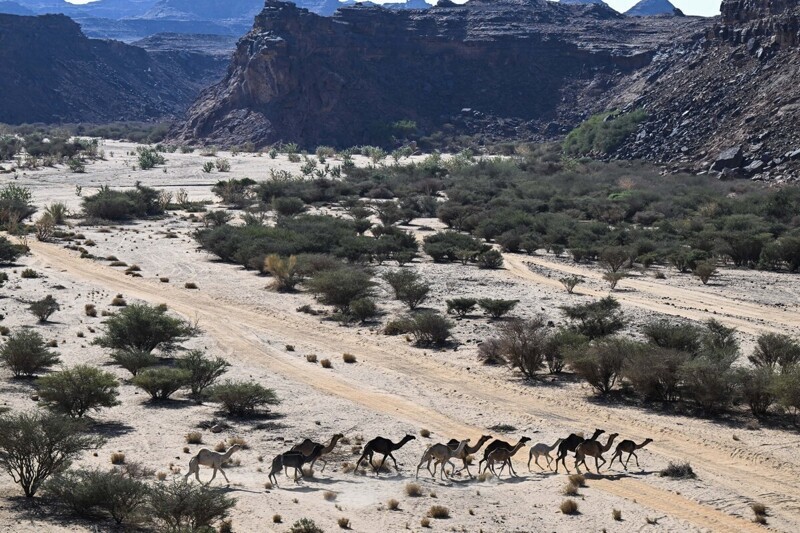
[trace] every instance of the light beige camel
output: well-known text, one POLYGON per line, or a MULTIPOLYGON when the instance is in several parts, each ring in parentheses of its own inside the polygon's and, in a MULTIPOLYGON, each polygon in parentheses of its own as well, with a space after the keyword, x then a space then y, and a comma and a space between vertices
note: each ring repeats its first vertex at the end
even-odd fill
POLYGON ((607 461, 601 456, 610 449, 615 439, 618 435, 617 432, 609 435, 606 443, 603 447, 598 441, 594 440, 585 441, 577 446, 575 452, 576 456, 575 461, 575 466, 576 470, 580 475, 579 465, 582 464, 589 469, 585 462, 586 456, 591 456, 595 458, 596 469, 598 474, 600 473, 600 460, 604 465, 607 461))
POLYGON ((632 455, 634 458, 635 456, 637 467, 639 467, 638 458, 635 451, 644 447, 653 441, 652 439, 648 438, 640 444, 636 444, 633 440, 624 440, 618 444, 615 453, 610 462, 608 468, 610 469, 613 464, 614 460, 618 458, 620 463, 627 471, 627 465, 632 455), (622 453, 628 453, 628 457, 623 465, 622 457, 622 453))
MULTIPOLYGON (((476 444, 475 446, 468 446, 459 454, 453 457, 462 460, 464 466, 457 471, 458 472, 466 470, 471 479, 473 477, 469 469, 469 462, 468 458, 479 451, 487 441, 493 437, 489 435, 483 435, 476 444)), ((455 439, 451 439, 447 444, 451 449, 457 449, 461 442, 455 439)))
POLYGON ((502 474, 503 469, 507 465, 513 477, 519 477, 513 468, 513 465, 511 459, 524 445, 532 439, 526 437, 522 437, 513 448, 498 448, 492 451, 486 458, 487 466, 486 468, 491 470, 494 475, 498 477, 502 474), (499 475, 495 470, 494 464, 499 462, 502 463, 499 475))
POLYGON ((308 439, 305 440, 291 448, 291 451, 298 451, 305 456, 310 456, 314 451, 317 446, 323 446, 319 456, 311 462, 310 466, 313 470, 316 461, 319 460, 324 463, 321 472, 323 472, 328 462, 323 457, 333 451, 338 441, 343 438, 343 434, 337 432, 331 439, 328 445, 326 446, 308 439))
POLYGON ((553 451, 558 446, 563 439, 559 438, 553 445, 549 446, 545 443, 538 443, 531 448, 529 453, 528 468, 531 473, 531 461, 535 458, 535 464, 541 468, 539 469, 545 470, 538 462, 540 456, 544 456, 547 461, 547 466, 549 470, 553 459, 549 452, 553 451))
POLYGON ((222 474, 228 484, 230 483, 223 469, 223 465, 229 460, 233 453, 243 448, 237 444, 232 446, 224 453, 215 452, 208 449, 202 449, 190 460, 189 469, 185 477, 187 480, 193 473, 199 483, 200 482, 199 473, 199 466, 205 466, 213 468, 212 478, 205 484, 210 484, 215 478, 218 470, 222 474))
POLYGON ((416 471, 417 480, 419 471, 423 464, 427 462, 427 468, 434 478, 437 466, 441 465, 440 477, 443 481, 445 475, 449 476, 446 472, 445 465, 451 464, 451 471, 455 472, 455 466, 451 461, 453 457, 458 457, 464 450, 469 443, 471 439, 466 439, 461 441, 455 450, 451 448, 446 444, 435 444, 431 446, 425 451, 416 471), (430 468, 431 462, 434 462, 434 468, 432 472, 430 468))

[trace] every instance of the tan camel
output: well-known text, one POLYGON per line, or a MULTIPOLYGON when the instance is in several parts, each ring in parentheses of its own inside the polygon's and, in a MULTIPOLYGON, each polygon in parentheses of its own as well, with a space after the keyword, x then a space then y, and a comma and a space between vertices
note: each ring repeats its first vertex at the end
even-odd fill
POLYGON ((337 432, 331 439, 328 445, 326 446, 308 439, 306 439, 300 443, 292 447, 290 451, 298 451, 305 456, 310 456, 316 447, 317 446, 323 446, 322 450, 317 459, 316 459, 310 463, 310 467, 313 469, 316 461, 319 460, 324 463, 321 472, 323 472, 328 462, 323 457, 333 451, 338 441, 343 438, 343 434, 337 432))
MULTIPOLYGON (((489 435, 483 435, 476 444, 475 446, 468 446, 459 454, 454 457, 462 460, 464 466, 455 473, 466 470, 471 479, 473 477, 469 470, 469 466, 468 457, 478 452, 488 440, 489 440, 493 437, 489 435)), ((460 442, 455 439, 451 439, 447 444, 451 449, 455 449, 459 446, 460 442)))
POLYGON ((416 471, 416 476, 417 480, 419 471, 423 464, 427 462, 427 468, 434 479, 437 466, 441 465, 440 477, 443 481, 446 474, 449 479, 445 466, 451 464, 451 472, 455 472, 455 465, 450 461, 454 457, 458 457, 464 450, 469 443, 471 439, 466 439, 461 441, 458 447, 454 450, 445 444, 435 444, 429 447, 424 453, 416 471), (434 468, 432 472, 430 468, 431 462, 434 462, 434 468))
POLYGON ((491 470, 493 474, 499 477, 506 465, 508 466, 512 476, 515 477, 519 477, 513 468, 513 465, 511 459, 524 445, 532 439, 526 437, 522 437, 514 447, 510 449, 501 447, 494 450, 488 455, 486 460, 487 464, 487 469, 491 470), (493 465, 497 462, 502 462, 502 463, 499 475, 495 470, 493 465))
POLYGON ((654 440, 650 438, 648 438, 640 444, 636 444, 633 440, 624 440, 618 444, 615 453, 610 462, 608 468, 610 469, 615 459, 619 458, 619 461, 623 466, 626 471, 627 469, 627 465, 631 457, 632 456, 636 458, 637 467, 640 467, 638 461, 638 457, 635 452, 635 451, 644 447, 654 440), (629 453, 628 457, 624 464, 623 464, 622 457, 622 453, 629 453))
POLYGON ((615 439, 618 435, 616 432, 612 434, 608 435, 607 443, 603 446, 596 440, 591 440, 585 441, 577 446, 575 452, 576 456, 575 461, 575 466, 576 470, 580 475, 579 464, 582 464, 589 469, 585 462, 586 456, 591 456, 595 458, 596 469, 598 474, 600 473, 600 466, 599 461, 601 461, 604 465, 607 461, 601 456, 610 449, 615 439))
POLYGON ((200 482, 199 473, 199 466, 205 466, 213 468, 212 478, 206 483, 209 484, 213 481, 218 471, 222 474, 228 484, 230 483, 223 469, 223 465, 228 461, 233 453, 243 448, 237 444, 232 446, 224 453, 215 452, 208 449, 202 449, 190 460, 189 469, 185 476, 185 480, 189 478, 191 474, 194 474, 198 482, 200 482))
POLYGON ((539 469, 545 470, 538 462, 540 456, 544 456, 547 461, 547 466, 549 470, 553 458, 549 453, 556 448, 563 439, 559 438, 553 445, 549 446, 545 443, 539 443, 530 448, 528 466, 529 472, 531 472, 531 462, 535 456, 535 464, 541 468, 539 469))
MULTIPOLYGON (((577 434, 571 434, 559 444, 557 456, 555 462, 556 465, 555 472, 558 473, 558 465, 560 460, 565 469, 569 474, 569 471, 566 466, 565 459, 569 452, 574 452, 579 444, 587 440, 583 437, 583 433, 577 434)), ((592 436, 588 440, 594 441, 605 431, 600 429, 596 429, 592 436)))

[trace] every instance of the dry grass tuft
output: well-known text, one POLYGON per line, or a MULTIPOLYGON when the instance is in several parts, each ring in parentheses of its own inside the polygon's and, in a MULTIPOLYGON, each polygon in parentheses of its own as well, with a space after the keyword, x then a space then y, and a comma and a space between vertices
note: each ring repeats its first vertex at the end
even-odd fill
POLYGON ((621 510, 616 509, 612 509, 612 518, 616 521, 622 521, 622 514, 621 510))
POLYGON ((352 473, 355 469, 355 465, 352 463, 346 462, 342 464, 342 472, 346 474, 348 473, 352 473))
POLYGON ((214 451, 218 452, 222 452, 226 451, 227 447, 226 448, 225 442, 220 442, 214 447, 214 451))
POLYGON ((318 360, 317 355, 315 354, 307 354, 306 357, 307 362, 316 364, 318 360))
POLYGON ((183 447, 183 453, 188 454, 191 452, 190 448, 188 446, 184 446, 186 447, 183 447))
POLYGON ((227 441, 228 446, 238 445, 242 447, 242 449, 249 449, 249 446, 244 438, 236 436, 232 437, 230 437, 227 441))
POLYGON ((578 487, 586 487, 586 481, 585 477, 581 474, 573 474, 568 477, 569 483, 578 487))
POLYGON ((156 474, 156 476, 157 480, 162 481, 166 480, 167 476, 167 475, 165 472, 161 471, 156 474))
POLYGON ((405 492, 407 496, 412 497, 422 497, 422 490, 421 486, 417 483, 412 483, 405 484, 405 492))
MULTIPOLYGON (((265 482, 264 486, 266 490, 272 490, 274 486, 273 485, 272 483, 268 481, 269 482, 265 482)), ((276 516, 280 519, 280 515, 274 515, 276 516)), ((275 522, 278 523, 280 522, 275 522)))
POLYGON ((328 369, 332 368, 332 362, 328 359, 327 358, 321 360, 320 363, 323 368, 328 369))
POLYGON ((171 280, 167 277, 160 277, 159 279, 161 283, 169 283, 170 281, 171 280))
POLYGON ((565 496, 569 496, 573 497, 578 495, 579 494, 578 487, 575 485, 571 483, 567 483, 562 489, 561 493, 565 496))
POLYGON ((345 517, 342 517, 337 520, 337 523, 341 529, 350 529, 351 525, 349 519, 345 517))
POLYGON ((112 300, 111 305, 117 307, 126 307, 127 303, 125 299, 120 296, 117 296, 112 300))
POLYGON ((426 518, 422 518, 420 522, 421 527, 426 528, 430 528, 430 525, 431 523, 429 518, 425 517, 426 518))
POLYGON ((272 518, 273 523, 279 524, 282 523, 282 516, 278 514, 274 514, 272 518))
POLYGON ((87 304, 84 306, 85 314, 86 316, 91 317, 95 317, 97 316, 97 312, 96 307, 94 304, 87 304))
POLYGON ((392 511, 397 511, 399 508, 399 501, 393 498, 389 500, 388 499, 387 505, 388 509, 392 511))
POLYGON ((114 465, 121 465, 125 463, 125 454, 123 453, 112 453, 111 456, 111 463, 114 465))
POLYGON ((427 514, 428 517, 436 519, 445 519, 450 518, 449 508, 439 505, 433 505, 429 510, 427 514))
POLYGON ((481 482, 485 482, 489 480, 493 477, 493 475, 487 468, 487 470, 478 475, 478 480, 481 482))
POLYGON ((559 509, 562 513, 568 515, 573 515, 578 513, 578 506, 577 502, 571 499, 566 499, 561 502, 559 509))
POLYGON ((420 430, 420 436, 424 438, 430 438, 431 433, 428 429, 424 429, 424 428, 420 430))
POLYGON ((751 510, 753 511, 756 516, 766 516, 768 510, 766 506, 762 503, 755 502, 750 505, 751 510))
POLYGON ((314 469, 312 467, 308 466, 303 466, 301 470, 302 472, 303 477, 308 478, 313 478, 315 473, 314 469))
POLYGON ((323 498, 327 501, 332 502, 330 501, 335 501, 337 497, 337 493, 330 491, 324 491, 323 494, 323 498))
POLYGON ((347 364, 353 364, 357 362, 356 356, 352 354, 347 353, 343 353, 343 362, 347 364))
POLYGON ((194 290, 198 289, 198 287, 196 283, 192 282, 188 282, 183 286, 187 289, 190 289, 194 290))
POLYGON ((188 433, 185 437, 187 444, 202 444, 202 433, 195 431, 193 431, 188 433))

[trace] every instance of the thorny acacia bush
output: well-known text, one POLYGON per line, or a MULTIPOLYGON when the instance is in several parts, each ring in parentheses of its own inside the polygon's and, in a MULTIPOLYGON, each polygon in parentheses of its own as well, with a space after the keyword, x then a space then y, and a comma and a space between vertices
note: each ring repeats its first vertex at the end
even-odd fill
POLYGON ((124 191, 111 189, 107 186, 102 186, 96 194, 83 198, 83 207, 85 215, 90 218, 113 221, 120 221, 138 218, 144 218, 163 214, 163 208, 159 201, 159 191, 137 183, 134 189, 124 191))
POLYGON ((181 319, 168 314, 166 305, 152 306, 144 304, 132 304, 119 311, 105 322, 105 332, 103 336, 97 338, 94 342, 103 347, 115 350, 128 351, 151 352, 157 348, 168 351, 178 342, 196 334, 196 330, 192 325, 181 319))

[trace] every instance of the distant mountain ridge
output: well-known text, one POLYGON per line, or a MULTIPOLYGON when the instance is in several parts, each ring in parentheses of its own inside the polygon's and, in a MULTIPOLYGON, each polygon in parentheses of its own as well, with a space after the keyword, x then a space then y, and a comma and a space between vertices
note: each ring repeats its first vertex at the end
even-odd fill
POLYGON ((641 0, 627 11, 624 14, 628 16, 648 16, 671 15, 683 16, 683 12, 677 8, 668 0, 641 0))

